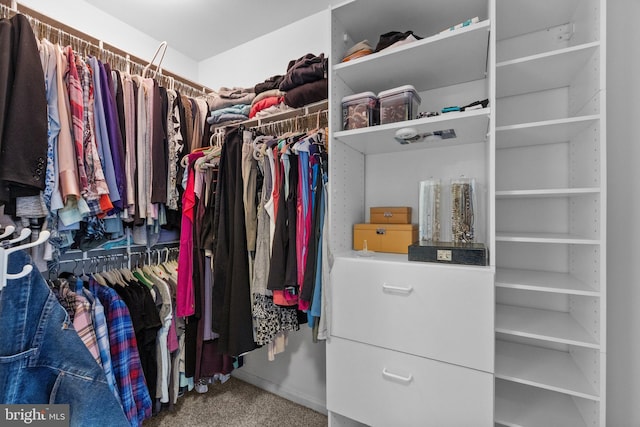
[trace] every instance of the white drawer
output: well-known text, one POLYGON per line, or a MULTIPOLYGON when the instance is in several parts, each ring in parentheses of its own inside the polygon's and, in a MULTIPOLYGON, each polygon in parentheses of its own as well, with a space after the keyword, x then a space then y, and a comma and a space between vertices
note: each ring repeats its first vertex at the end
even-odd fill
POLYGON ((327 346, 327 410, 372 426, 477 427, 493 426, 493 375, 487 373, 338 338, 332 337, 327 346))
POLYGON ((490 372, 494 370, 494 304, 493 271, 483 268, 442 266, 426 263, 414 263, 352 258, 336 258, 331 275, 331 335, 362 342, 490 372))

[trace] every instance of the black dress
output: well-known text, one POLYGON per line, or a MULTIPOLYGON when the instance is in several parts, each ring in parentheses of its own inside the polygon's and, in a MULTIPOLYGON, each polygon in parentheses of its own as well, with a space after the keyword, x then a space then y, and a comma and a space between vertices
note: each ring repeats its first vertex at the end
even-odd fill
POLYGON ((253 339, 253 331, 250 294, 249 263, 246 238, 243 196, 243 185, 241 173, 242 151, 243 142, 239 130, 235 129, 228 132, 222 149, 216 197, 216 247, 214 261, 213 302, 212 300, 214 330, 220 334, 218 350, 233 357, 252 350, 257 347, 253 339))

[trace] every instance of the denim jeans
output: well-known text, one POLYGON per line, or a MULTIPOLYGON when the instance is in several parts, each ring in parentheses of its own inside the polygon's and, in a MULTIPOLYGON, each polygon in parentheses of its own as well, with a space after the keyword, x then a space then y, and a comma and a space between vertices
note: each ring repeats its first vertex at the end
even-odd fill
MULTIPOLYGON (((120 405, 109 388, 102 368, 93 358, 75 331, 69 317, 34 266, 32 272, 23 278, 6 281, 7 285, 0 293, 0 325, 2 332, 0 336, 0 404, 70 404, 70 426, 129 426, 128 422, 120 405)), ((7 268, 9 273, 19 273, 25 264, 33 262, 25 252, 17 251, 10 255, 7 268)))

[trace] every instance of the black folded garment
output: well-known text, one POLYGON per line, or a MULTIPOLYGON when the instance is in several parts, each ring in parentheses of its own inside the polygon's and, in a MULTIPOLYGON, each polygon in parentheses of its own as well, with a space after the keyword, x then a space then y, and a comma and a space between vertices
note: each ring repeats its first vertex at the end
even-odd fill
POLYGON ((312 82, 303 84, 292 89, 286 92, 284 99, 285 104, 293 108, 299 108, 312 103, 321 101, 328 98, 328 79, 322 79, 312 82))
POLYGON ((374 51, 374 52, 378 52, 390 46, 399 41, 403 40, 412 35, 419 40, 423 38, 416 35, 411 30, 404 32, 392 31, 381 35, 374 51))
POLYGON ((274 89, 278 89, 279 86, 284 78, 284 75, 276 75, 271 77, 270 77, 263 82, 259 83, 254 86, 254 91, 256 95, 263 92, 274 89))

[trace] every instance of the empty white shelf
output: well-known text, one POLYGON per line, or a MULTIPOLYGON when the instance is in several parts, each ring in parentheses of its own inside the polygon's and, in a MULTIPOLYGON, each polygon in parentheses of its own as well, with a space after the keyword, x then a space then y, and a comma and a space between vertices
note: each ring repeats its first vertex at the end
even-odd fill
POLYGON ((599 46, 599 41, 585 44, 508 61, 496 64, 496 80, 497 84, 496 93, 497 98, 568 86, 597 50, 599 46))
POLYGON ((496 198, 538 198, 561 197, 565 197, 589 194, 596 194, 600 193, 600 188, 596 187, 591 188, 569 188, 547 189, 521 190, 502 190, 496 191, 496 198))
POLYGON ((532 2, 528 0, 497 0, 496 3, 498 27, 497 28, 497 39, 500 40, 549 28, 570 22, 573 18, 577 5, 582 0, 559 0, 551 2, 532 2), (515 17, 527 17, 524 19, 518 19, 515 17))
POLYGON ((501 380, 497 380, 495 396, 495 423, 511 427, 547 427, 551 426, 574 427, 586 427, 586 424, 570 396, 559 393, 501 380))
POLYGON ((599 348, 599 344, 594 337, 587 332, 569 313, 549 310, 498 304, 496 307, 495 332, 536 339, 538 339, 590 348, 599 348))
POLYGON ((554 233, 534 233, 528 232, 510 233, 498 232, 496 235, 496 241, 509 242, 536 243, 546 243, 569 244, 599 244, 600 240, 570 234, 554 233))
POLYGON ((496 370, 495 376, 502 379, 520 383, 598 401, 600 398, 592 385, 583 374, 570 355, 566 352, 510 342, 497 340, 495 348, 497 353, 495 362, 496 370))
POLYGON ((520 269, 496 268, 495 282, 497 287, 544 292, 589 296, 600 296, 598 291, 584 282, 567 273, 563 273, 520 269))
POLYGON ((500 126, 496 128, 496 148, 501 149, 564 142, 571 140, 584 130, 598 122, 600 115, 585 116, 566 118, 536 122, 515 124, 504 126, 500 126))

